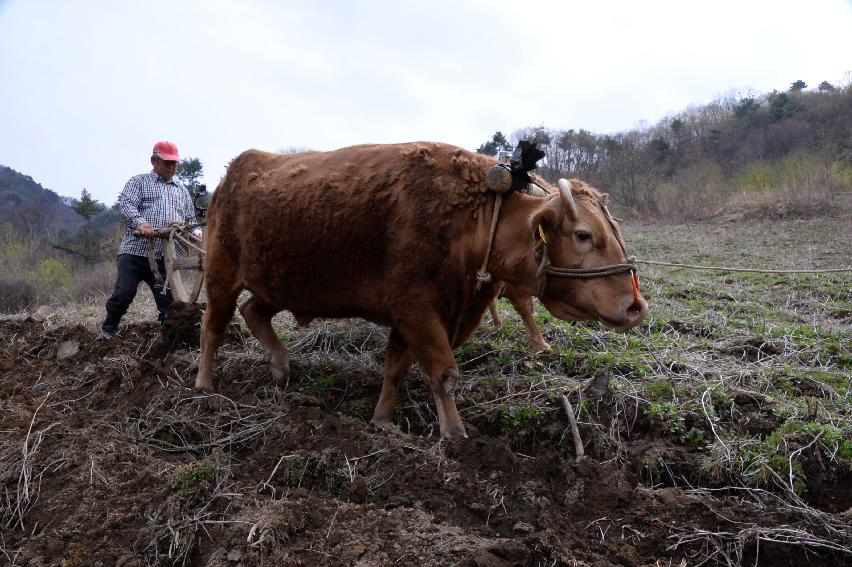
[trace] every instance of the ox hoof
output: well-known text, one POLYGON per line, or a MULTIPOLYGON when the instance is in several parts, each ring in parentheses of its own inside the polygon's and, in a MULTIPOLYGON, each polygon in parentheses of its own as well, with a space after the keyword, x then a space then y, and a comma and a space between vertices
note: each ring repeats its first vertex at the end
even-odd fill
POLYGON ((389 429, 398 429, 396 425, 389 419, 371 418, 371 424, 380 429, 386 430, 389 429))
POLYGON ((196 386, 194 389, 201 397, 201 403, 210 409, 218 411, 224 407, 224 400, 222 396, 218 395, 212 387, 200 387, 196 386))
POLYGON ((468 436, 462 423, 457 425, 450 425, 445 428, 441 428, 441 437, 448 439, 467 439, 468 436))
POLYGON ((443 433, 440 435, 444 438, 449 440, 468 439, 468 436, 465 431, 462 430, 461 432, 443 433))
POLYGON ((272 376, 277 382, 282 383, 288 382, 290 377, 290 371, 289 366, 280 367, 274 365, 270 365, 269 369, 272 376))
POLYGON ((550 344, 546 342, 529 342, 528 345, 528 350, 532 353, 540 353, 548 351, 552 348, 550 344))
POLYGON ((390 421, 371 421, 372 425, 383 433, 388 434, 392 437, 397 434, 402 434, 402 429, 397 425, 390 421))

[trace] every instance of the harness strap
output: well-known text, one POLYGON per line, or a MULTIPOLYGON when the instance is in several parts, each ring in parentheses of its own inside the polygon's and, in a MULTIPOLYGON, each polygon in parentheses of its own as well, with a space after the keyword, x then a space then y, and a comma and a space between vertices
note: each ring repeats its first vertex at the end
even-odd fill
POLYGON ((604 213, 604 215, 608 222, 624 255, 627 260, 636 261, 629 256, 627 251, 626 246, 616 225, 613 218, 610 213, 607 207, 603 203, 599 201, 599 205, 604 213))
POLYGON ((503 199, 503 195, 499 193, 496 195, 494 209, 492 216, 488 239, 488 243, 485 256, 481 268, 477 272, 475 289, 478 293, 483 285, 492 282, 492 276, 487 270, 487 265, 490 258, 490 255, 496 230, 496 226, 501 208, 503 199))

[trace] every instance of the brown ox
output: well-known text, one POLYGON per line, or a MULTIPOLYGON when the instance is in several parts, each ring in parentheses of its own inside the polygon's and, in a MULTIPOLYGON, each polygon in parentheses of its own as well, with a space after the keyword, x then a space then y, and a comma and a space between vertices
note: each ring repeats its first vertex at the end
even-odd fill
POLYGON ((474 332, 503 281, 527 296, 537 295, 548 310, 561 319, 599 320, 612 327, 630 328, 642 320, 648 307, 625 273, 586 280, 539 274, 543 253, 555 268, 596 268, 628 261, 597 191, 579 184, 573 195, 568 182, 561 182, 561 193, 541 198, 515 192, 504 200, 487 267, 494 280, 475 290, 476 275, 485 257, 496 194, 486 190, 485 171, 496 163, 492 158, 444 144, 422 142, 396 145, 361 145, 333 151, 283 155, 250 150, 234 159, 213 197, 208 214, 205 269, 208 306, 204 317, 197 388, 212 388, 212 362, 242 289, 253 293, 239 308, 250 330, 268 352, 273 373, 280 377, 289 374, 289 354, 272 329, 271 316, 286 308, 299 320, 321 317, 360 317, 389 327, 383 387, 371 421, 381 425, 391 424, 399 382, 414 361, 419 362, 436 403, 441 433, 445 436, 466 435, 452 394, 460 374, 452 351, 474 332), (539 226, 548 244, 541 245, 539 226))

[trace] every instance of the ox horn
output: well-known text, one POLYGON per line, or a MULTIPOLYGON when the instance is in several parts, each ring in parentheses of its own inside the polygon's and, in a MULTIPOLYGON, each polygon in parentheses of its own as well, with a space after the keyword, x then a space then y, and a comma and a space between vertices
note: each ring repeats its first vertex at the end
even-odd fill
POLYGON ((486 187, 490 190, 499 193, 505 193, 511 188, 513 179, 511 172, 507 169, 498 165, 496 165, 489 168, 486 172, 486 187))
POLYGON ((561 177, 558 181, 558 187, 559 185, 561 199, 565 207, 569 209, 572 217, 575 221, 579 218, 578 211, 572 193, 572 187, 571 182, 561 177))

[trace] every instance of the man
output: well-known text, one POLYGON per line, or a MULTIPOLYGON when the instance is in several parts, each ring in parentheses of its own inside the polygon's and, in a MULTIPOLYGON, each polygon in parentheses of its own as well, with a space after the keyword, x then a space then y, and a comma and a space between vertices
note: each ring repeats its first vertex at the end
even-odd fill
POLYGON ((192 198, 184 186, 175 177, 179 156, 177 146, 168 140, 154 144, 151 160, 153 168, 151 172, 134 176, 128 181, 119 197, 119 208, 127 227, 121 242, 117 259, 117 279, 114 291, 106 304, 107 315, 102 325, 100 339, 111 339, 116 333, 121 319, 134 299, 139 282, 143 281, 152 289, 159 314, 158 319, 161 323, 166 319, 168 309, 173 300, 170 290, 163 293, 163 284, 159 282, 151 267, 149 252, 153 248, 161 281, 165 282, 165 271, 162 240, 152 238, 154 228, 164 228, 175 222, 195 224, 196 220, 192 198), (138 232, 142 236, 135 236, 134 231, 138 232))

